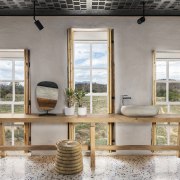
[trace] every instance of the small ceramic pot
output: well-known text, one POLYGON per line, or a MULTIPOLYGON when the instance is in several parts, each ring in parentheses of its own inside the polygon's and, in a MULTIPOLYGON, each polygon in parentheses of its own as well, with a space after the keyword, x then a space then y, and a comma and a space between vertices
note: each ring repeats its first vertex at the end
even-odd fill
POLYGON ((70 107, 69 109, 69 107, 65 107, 64 112, 66 116, 69 116, 74 115, 75 109, 74 107, 70 107))
POLYGON ((79 116, 83 116, 87 115, 87 107, 78 107, 78 114, 79 116))

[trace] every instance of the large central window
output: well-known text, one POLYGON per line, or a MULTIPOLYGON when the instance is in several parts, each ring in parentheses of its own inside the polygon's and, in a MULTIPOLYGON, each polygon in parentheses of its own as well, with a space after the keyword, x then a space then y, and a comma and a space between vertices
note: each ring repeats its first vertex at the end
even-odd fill
POLYGON ((80 41, 75 41, 74 46, 74 75, 75 89, 81 89, 85 90, 86 94, 86 105, 88 108, 88 113, 93 114, 100 114, 107 113, 108 101, 108 88, 107 90, 108 84, 108 58, 107 53, 108 49, 107 45, 107 41, 88 41, 84 42, 80 41))
MULTIPOLYGON (((86 93, 84 104, 87 108, 89 114, 103 114, 112 113, 112 99, 113 95, 112 80, 112 48, 111 44, 112 40, 112 31, 109 29, 70 29, 69 32, 69 47, 69 52, 68 50, 69 58, 69 87, 73 88, 76 90, 84 90, 86 93)), ((90 124, 84 123, 75 124, 74 131, 70 133, 75 134, 71 137, 79 141, 83 144, 89 144, 90 139, 90 135, 89 128, 90 124)), ((110 126, 106 123, 96 123, 96 144, 110 144, 111 139, 108 132, 110 126)))

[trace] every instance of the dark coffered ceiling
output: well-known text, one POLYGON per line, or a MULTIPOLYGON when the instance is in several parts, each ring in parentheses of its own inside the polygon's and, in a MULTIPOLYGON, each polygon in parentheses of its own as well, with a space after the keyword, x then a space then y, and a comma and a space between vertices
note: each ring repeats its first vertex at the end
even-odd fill
MULTIPOLYGON (((37 15, 48 16, 60 16, 64 15, 66 16, 77 15, 88 16, 88 15, 92 16, 96 15, 101 16, 136 16, 136 15, 140 16, 142 13, 142 8, 143 0, 36 0, 37 15)), ((180 0, 146 0, 145 10, 145 14, 151 16, 180 16, 180 0)), ((33 15, 33 0, 0 0, 0 15, 8 15, 12 16, 19 15, 33 15)))

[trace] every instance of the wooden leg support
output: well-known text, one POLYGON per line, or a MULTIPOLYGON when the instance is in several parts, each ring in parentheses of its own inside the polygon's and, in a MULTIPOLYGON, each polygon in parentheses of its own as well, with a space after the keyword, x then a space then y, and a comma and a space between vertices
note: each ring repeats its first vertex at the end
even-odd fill
MULTIPOLYGON (((151 136, 151 145, 154 145, 152 146, 156 145, 156 123, 152 123, 152 127, 151 136)), ((151 151, 152 153, 155 151, 151 151)))
MULTIPOLYGON (((30 139, 29 141, 30 135, 31 131, 30 133, 31 129, 30 128, 30 123, 24 123, 24 144, 27 146, 31 144, 30 139)), ((30 151, 25 151, 25 153, 28 153, 30 151)))
POLYGON ((75 140, 75 127, 74 123, 69 123, 69 132, 68 136, 69 140, 75 140))
MULTIPOLYGON (((3 125, 4 124, 0 123, 0 145, 1 147, 4 143, 4 130, 3 125)), ((5 156, 5 152, 3 150, 2 152, 1 150, 0 155, 1 158, 5 156)))
POLYGON ((91 123, 90 132, 90 152, 91 164, 91 168, 95 168, 95 123, 91 123))
MULTIPOLYGON (((180 147, 180 122, 178 125, 178 140, 177 145, 179 145, 180 147)), ((180 150, 178 151, 177 152, 177 157, 180 158, 180 150)))

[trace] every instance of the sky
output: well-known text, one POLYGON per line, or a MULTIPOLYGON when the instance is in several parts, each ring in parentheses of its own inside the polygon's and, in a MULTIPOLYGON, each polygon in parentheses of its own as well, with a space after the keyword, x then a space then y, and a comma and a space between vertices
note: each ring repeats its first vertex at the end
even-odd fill
MULTIPOLYGON (((180 81, 180 61, 172 61, 170 62, 169 63, 169 79, 174 79, 172 80, 180 81)), ((166 62, 164 61, 157 61, 156 64, 156 78, 157 80, 166 79, 167 74, 166 73, 166 62)))
MULTIPOLYGON (((12 80, 12 68, 13 66, 12 63, 13 65, 12 61, 11 61, 7 59, 0 59, 0 80, 12 80)), ((19 60, 15 61, 15 80, 23 80, 24 78, 24 60, 22 61, 17 61, 19 60)))
POLYGON ((98 83, 103 84, 107 84, 107 63, 108 62, 107 55, 107 44, 93 44, 91 48, 90 45, 91 44, 83 43, 75 43, 74 49, 75 55, 74 59, 75 63, 74 62, 75 70, 75 82, 89 82, 90 80, 90 69, 89 71, 90 65, 90 58, 92 55, 92 69, 93 67, 92 74, 92 81, 98 83), (92 47, 92 54, 90 54, 90 50, 92 47), (106 68, 106 69, 97 69, 99 68, 106 68), (84 69, 78 69, 80 68, 86 68, 84 69))

